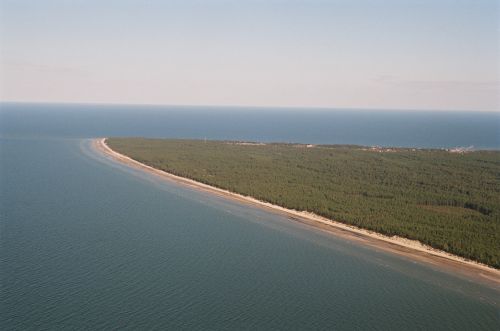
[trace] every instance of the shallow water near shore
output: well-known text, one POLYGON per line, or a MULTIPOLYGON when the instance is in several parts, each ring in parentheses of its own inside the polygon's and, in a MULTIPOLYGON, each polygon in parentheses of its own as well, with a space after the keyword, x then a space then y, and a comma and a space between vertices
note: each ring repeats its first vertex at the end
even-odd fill
POLYGON ((357 244, 292 221, 283 216, 166 181, 110 160, 92 149, 91 139, 20 135, 0 138, 0 237, 1 309, 0 329, 127 328, 260 329, 403 329, 495 330, 499 324, 499 291, 484 284, 451 274, 432 266, 357 244))

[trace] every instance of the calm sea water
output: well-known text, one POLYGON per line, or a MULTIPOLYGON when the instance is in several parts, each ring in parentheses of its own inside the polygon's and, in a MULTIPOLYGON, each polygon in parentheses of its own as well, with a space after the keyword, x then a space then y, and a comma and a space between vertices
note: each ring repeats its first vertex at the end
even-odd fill
POLYGON ((473 146, 480 149, 500 149, 500 113, 456 112, 429 112, 393 111, 288 109, 191 107, 102 106, 94 105, 54 105, 0 104, 0 133, 4 136, 63 137, 84 138, 98 136, 137 136, 179 138, 198 138, 284 142, 296 142, 318 144, 346 144, 440 148, 473 146))
MULTIPOLYGON (((311 117, 285 111, 233 114, 227 109, 209 114, 207 109, 170 110, 125 107, 125 111, 110 107, 3 105, 1 114, 0 165, 0 329, 148 329, 152 328, 233 329, 402 329, 495 330, 500 326, 498 290, 416 262, 338 238, 290 221, 285 217, 230 201, 155 178, 107 159, 91 149, 90 137, 115 135, 142 135, 176 137, 202 137, 224 139, 272 140, 335 143, 383 144, 397 145, 442 147, 471 144, 488 148, 497 148, 498 115, 479 114, 475 121, 468 121, 463 113, 458 120, 448 113, 451 137, 441 133, 432 139, 397 136, 394 132, 418 132, 415 118, 426 124, 426 116, 396 114, 394 121, 402 125, 389 136, 365 133, 357 142, 346 125, 352 123, 354 133, 370 123, 359 114, 315 114, 311 117), (462 136, 453 131, 462 124, 462 136), (309 131, 303 128, 305 124, 316 129, 309 131), (356 124, 356 118, 363 119, 364 124, 356 124), (347 132, 341 142, 339 132, 347 132), (264 121, 270 115, 272 125, 264 121)), ((436 125, 426 129, 437 134, 436 125)), ((442 126, 446 115, 438 114, 442 126)), ((373 119, 375 128, 384 125, 373 119)))

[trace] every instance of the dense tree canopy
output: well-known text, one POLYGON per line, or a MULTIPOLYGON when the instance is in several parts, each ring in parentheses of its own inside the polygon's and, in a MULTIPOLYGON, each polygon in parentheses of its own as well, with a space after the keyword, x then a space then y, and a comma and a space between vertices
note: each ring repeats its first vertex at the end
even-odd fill
POLYGON ((366 148, 361 146, 272 144, 254 144, 220 141, 126 138, 111 138, 106 141, 111 148, 138 161, 171 173, 289 208, 313 212, 331 219, 390 235, 396 235, 420 241, 431 246, 500 268, 500 152, 480 151, 460 154, 439 150, 366 148))

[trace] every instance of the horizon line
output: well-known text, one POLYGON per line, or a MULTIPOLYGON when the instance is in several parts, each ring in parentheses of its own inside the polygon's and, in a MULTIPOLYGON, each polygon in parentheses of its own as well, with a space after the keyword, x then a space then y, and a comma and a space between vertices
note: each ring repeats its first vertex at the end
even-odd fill
POLYGON ((381 111, 418 112, 457 112, 480 113, 500 113, 500 109, 494 110, 462 109, 442 109, 397 108, 392 107, 386 108, 349 107, 321 106, 300 106, 252 105, 226 105, 208 104, 204 105, 188 104, 171 104, 149 103, 136 103, 102 102, 80 102, 58 101, 28 101, 6 100, 0 100, 0 104, 32 104, 55 105, 83 105, 106 106, 134 106, 157 107, 211 108, 237 108, 258 109, 265 110, 263 109, 298 110, 305 110, 305 109, 326 111, 331 110, 373 111, 381 111))

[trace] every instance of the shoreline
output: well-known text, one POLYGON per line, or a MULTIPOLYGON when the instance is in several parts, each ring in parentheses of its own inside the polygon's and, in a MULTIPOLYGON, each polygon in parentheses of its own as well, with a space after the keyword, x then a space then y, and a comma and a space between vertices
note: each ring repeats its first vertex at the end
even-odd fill
POLYGON ((328 219, 313 213, 289 209, 253 198, 208 185, 197 181, 172 174, 141 163, 111 149, 106 143, 106 138, 94 138, 92 144, 95 149, 117 161, 169 180, 230 199, 273 211, 288 217, 289 219, 341 237, 356 241, 376 249, 387 251, 442 268, 469 278, 474 278, 490 284, 500 290, 500 270, 491 267, 423 244, 418 241, 396 236, 391 237, 375 232, 328 219))

